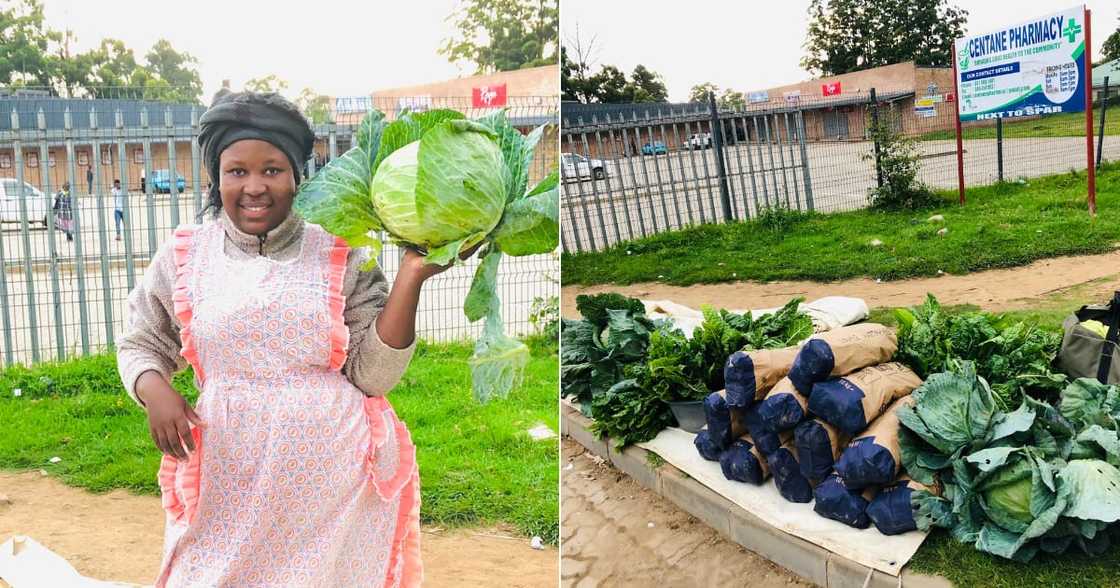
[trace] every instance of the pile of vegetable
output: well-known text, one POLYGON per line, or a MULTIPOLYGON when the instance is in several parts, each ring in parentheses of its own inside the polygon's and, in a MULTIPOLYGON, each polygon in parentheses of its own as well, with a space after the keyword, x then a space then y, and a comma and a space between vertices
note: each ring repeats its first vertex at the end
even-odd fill
POLYGON ((561 394, 579 401, 582 411, 594 419, 594 431, 615 439, 620 446, 648 440, 675 422, 668 402, 703 399, 712 392, 724 388, 723 366, 729 356, 736 351, 788 347, 808 337, 814 332, 811 318, 797 309, 803 299, 794 299, 777 312, 757 317, 703 307, 704 319, 689 338, 667 321, 652 321, 646 317, 641 302, 614 294, 577 297, 577 306, 584 319, 563 321, 561 340, 561 394))
POLYGON ((933 295, 927 295, 926 303, 916 309, 897 309, 895 313, 899 323, 897 360, 906 364, 922 378, 947 370, 955 360, 973 361, 977 373, 989 383, 1001 408, 1017 407, 1025 394, 1040 399, 1053 399, 1066 384, 1066 376, 1052 371, 1051 364, 1061 345, 1061 336, 1022 322, 1014 322, 1000 316, 984 312, 946 313, 933 295))
POLYGON ((439 109, 416 113, 405 112, 391 123, 376 109, 367 114, 357 131, 355 146, 331 162, 299 188, 294 207, 303 218, 346 240, 351 247, 372 247, 371 267, 383 245, 377 233, 385 233, 393 243, 423 251, 426 263, 444 265, 459 261, 461 254, 480 244, 480 263, 463 307, 471 322, 486 317, 486 325, 471 361, 474 396, 481 401, 507 394, 515 386, 528 359, 528 347, 504 334, 496 286, 498 267, 503 254, 519 256, 552 252, 558 245, 558 176, 555 171, 529 190, 529 169, 543 126, 525 136, 512 125, 502 111, 471 121, 456 111, 439 109))
POLYGON ((941 498, 922 490, 911 495, 919 528, 945 527, 957 541, 973 544, 978 550, 1026 562, 1039 552, 1060 553, 1074 546, 1090 554, 1103 553, 1120 534, 1116 523, 1120 516, 1120 390, 1089 379, 1077 379, 1062 390, 1055 406, 1024 395, 1018 408, 1009 412, 1002 408, 996 394, 971 362, 950 362, 950 371, 933 374, 913 395, 914 405, 898 410, 903 427, 900 442, 903 461, 909 475, 919 483, 944 485, 941 498))

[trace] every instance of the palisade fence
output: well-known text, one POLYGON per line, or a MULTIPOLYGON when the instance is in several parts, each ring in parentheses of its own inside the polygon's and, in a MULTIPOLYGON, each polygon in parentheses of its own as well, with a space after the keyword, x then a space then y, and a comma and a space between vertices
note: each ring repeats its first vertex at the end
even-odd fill
MULTIPOLYGON (((0 97, 0 266, 0 347, 5 365, 62 359, 112 348, 127 319, 127 295, 142 276, 155 251, 180 223, 197 222, 205 203, 209 180, 197 141, 203 106, 128 99, 68 99, 22 92, 0 97), (72 240, 66 237, 62 215, 51 209, 57 192, 68 181, 74 201, 72 240), (128 196, 118 234, 110 188, 117 179, 128 196)), ((312 173, 351 147, 358 123, 370 108, 379 108, 392 120, 406 109, 453 108, 473 118, 492 111, 471 108, 471 98, 393 98, 381 100, 361 97, 335 100, 330 123, 314 125, 317 141, 306 171, 312 173)), ((478 263, 473 259, 434 278, 422 291, 417 331, 423 339, 442 341, 474 338, 481 333, 482 321, 472 324, 464 316, 462 306, 478 263)), ((533 300, 557 295, 559 261, 555 254, 503 259, 498 283, 507 332, 526 335, 536 328, 529 319, 533 300)), ((550 126, 537 148, 529 180, 536 183, 557 167, 557 103, 555 97, 509 97, 506 108, 513 123, 525 132, 544 123, 550 126)), ((386 244, 379 262, 391 283, 399 266, 401 248, 386 244)))
MULTIPOLYGON (((914 139, 920 159, 919 179, 934 189, 957 190, 955 105, 943 95, 875 89, 832 97, 801 96, 793 100, 752 104, 736 109, 718 109, 715 103, 645 104, 563 104, 561 125, 562 243, 564 252, 598 251, 629 240, 700 224, 749 220, 771 207, 828 213, 867 207, 869 192, 879 184, 875 144, 870 138, 871 119, 879 116, 903 136, 914 139)), ((971 187, 1086 169, 1085 113, 1063 114, 962 124, 965 184, 971 187)), ((1098 155, 1104 160, 1120 160, 1120 88, 1098 88, 1094 109, 1094 132, 1098 155)))

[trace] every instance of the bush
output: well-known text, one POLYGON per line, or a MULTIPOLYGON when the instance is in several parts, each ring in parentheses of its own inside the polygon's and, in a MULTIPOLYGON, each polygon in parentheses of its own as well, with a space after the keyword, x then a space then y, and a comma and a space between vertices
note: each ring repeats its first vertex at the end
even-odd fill
POLYGON ((780 204, 768 205, 760 208, 755 219, 757 223, 766 229, 774 233, 784 233, 800 222, 808 217, 808 213, 792 210, 787 206, 780 204))
MULTIPOLYGON (((936 205, 939 201, 931 189, 917 179, 919 168, 919 151, 915 140, 902 134, 899 125, 895 124, 896 114, 891 110, 880 114, 878 118, 869 114, 868 127, 871 139, 879 146, 879 167, 882 178, 882 185, 869 190, 869 204, 871 208, 890 210, 910 210, 926 208, 936 205)), ((861 156, 865 160, 875 161, 874 151, 861 156)))

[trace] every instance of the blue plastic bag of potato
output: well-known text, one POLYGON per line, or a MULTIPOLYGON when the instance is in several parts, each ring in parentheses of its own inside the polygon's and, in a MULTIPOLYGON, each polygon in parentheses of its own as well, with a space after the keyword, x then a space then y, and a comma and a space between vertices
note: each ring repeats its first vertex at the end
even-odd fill
POLYGON ((897 350, 897 338, 893 329, 876 323, 861 323, 824 332, 809 339, 800 349, 790 367, 788 376, 798 390, 808 398, 814 384, 832 377, 843 376, 868 366, 880 364, 889 361, 897 350))
POLYGON ((725 399, 726 392, 722 390, 710 394, 705 398, 703 405, 707 430, 711 441, 721 449, 726 449, 733 441, 747 432, 746 421, 746 415, 747 409, 729 406, 725 399))
POLYGON ((747 410, 745 420, 747 424, 747 428, 755 445, 765 458, 778 449, 787 441, 792 438, 792 431, 776 432, 765 426, 758 415, 758 405, 757 403, 747 410))
POLYGON ((912 492, 923 490, 940 496, 940 489, 932 488, 902 476, 898 481, 881 489, 871 501, 867 508, 867 515, 879 531, 885 535, 895 535, 918 529, 911 501, 912 492))
POLYGON ((796 346, 787 348, 737 352, 729 356, 724 368, 724 375, 727 401, 730 406, 742 408, 746 408, 765 397, 766 393, 780 380, 786 376, 800 348, 796 346))
POLYGON ((816 416, 828 422, 847 434, 856 435, 865 429, 897 399, 908 395, 923 382, 921 378, 901 363, 892 362, 866 367, 847 376, 816 383, 809 397, 809 410, 816 416))
POLYGON ((814 511, 823 516, 855 528, 863 529, 870 526, 870 519, 866 512, 870 501, 874 496, 874 488, 869 488, 863 491, 849 490, 842 479, 835 472, 823 480, 813 491, 814 505, 814 511))
POLYGON ((806 397, 799 393, 787 376, 778 382, 758 405, 756 410, 759 422, 771 432, 779 432, 793 429, 808 417, 808 401, 806 397))
POLYGON ((850 442, 837 461, 835 468, 850 489, 860 489, 868 486, 889 484, 898 476, 902 464, 899 440, 899 419, 897 413, 898 409, 913 404, 913 397, 905 396, 895 401, 874 423, 850 442))
POLYGON ((713 442, 707 430, 703 428, 694 439, 694 445, 697 449, 699 454, 705 459, 711 461, 718 461, 722 450, 717 444, 713 442))
POLYGON ((833 470, 835 462, 851 438, 847 435, 828 423, 818 418, 814 418, 806 421, 797 426, 794 432, 795 442, 798 452, 800 468, 803 475, 812 482, 818 482, 826 478, 833 470))
POLYGON ((730 480, 760 485, 769 477, 770 473, 766 460, 761 454, 749 436, 744 436, 735 441, 721 454, 719 459, 723 475, 730 480))
POLYGON ((798 503, 807 503, 813 499, 813 489, 808 480, 802 475, 798 461, 797 449, 791 438, 766 458, 776 486, 781 496, 788 501, 798 503))

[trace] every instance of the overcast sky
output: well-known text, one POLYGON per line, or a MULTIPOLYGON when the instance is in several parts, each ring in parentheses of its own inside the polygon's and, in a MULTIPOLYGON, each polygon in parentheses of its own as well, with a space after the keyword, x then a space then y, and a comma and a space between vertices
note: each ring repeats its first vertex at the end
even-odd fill
MULTIPOLYGON (((562 0, 561 20, 562 41, 571 49, 577 30, 585 46, 595 36, 593 62, 595 71, 601 63, 615 65, 628 74, 640 63, 664 76, 671 101, 685 101, 691 86, 710 81, 722 88, 730 87, 743 92, 798 82, 812 78, 798 66, 804 54, 803 45, 807 28, 809 0, 783 0, 775 2, 739 2, 711 0, 665 3, 628 0, 562 0)), ((1049 0, 956 0, 954 4, 968 11, 967 33, 979 33, 1075 6, 1074 2, 1057 2, 1049 0)), ((1093 60, 1099 57, 1098 46, 1118 27, 1119 0, 1093 0, 1086 4, 1092 11, 1093 60)))
POLYGON ((77 37, 78 52, 98 46, 104 37, 120 38, 141 59, 159 38, 166 38, 176 50, 196 56, 207 102, 225 78, 238 90, 248 79, 274 74, 289 82, 288 96, 294 98, 305 85, 320 93, 335 96, 369 95, 374 90, 439 81, 473 73, 473 67, 461 72, 435 51, 453 31, 453 24, 444 21, 458 4, 457 0, 430 0, 376 3, 368 0, 317 0, 309 2, 282 2, 274 0, 44 0, 47 25, 56 30, 72 29, 77 37))

